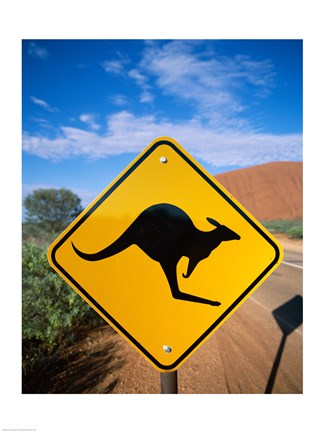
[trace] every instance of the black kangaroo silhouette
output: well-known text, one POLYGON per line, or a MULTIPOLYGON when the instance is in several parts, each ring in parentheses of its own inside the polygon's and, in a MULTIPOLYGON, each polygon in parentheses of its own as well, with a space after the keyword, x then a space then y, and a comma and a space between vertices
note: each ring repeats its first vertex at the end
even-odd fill
POLYGON ((184 256, 189 258, 187 273, 182 275, 185 278, 189 278, 198 263, 209 256, 211 252, 224 241, 239 240, 240 236, 227 227, 208 217, 207 220, 217 228, 207 232, 197 229, 188 215, 178 207, 168 204, 156 204, 143 211, 117 240, 99 252, 93 253, 85 253, 81 251, 72 243, 73 248, 77 255, 85 260, 94 261, 105 259, 121 252, 132 245, 136 245, 152 259, 160 263, 168 281, 173 298, 217 306, 222 303, 182 292, 181 292, 178 285, 176 268, 179 261, 184 256))

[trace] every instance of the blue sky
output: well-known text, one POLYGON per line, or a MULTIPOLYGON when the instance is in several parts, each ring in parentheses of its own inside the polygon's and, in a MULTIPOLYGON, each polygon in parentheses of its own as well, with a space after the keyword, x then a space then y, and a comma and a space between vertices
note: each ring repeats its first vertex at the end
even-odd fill
POLYGON ((169 136, 175 139, 212 174, 273 161, 287 160, 302 161, 302 40, 62 40, 40 40, 22 40, 22 101, 23 197, 38 187, 67 187, 79 195, 85 207, 105 187, 154 139, 160 136, 169 136))

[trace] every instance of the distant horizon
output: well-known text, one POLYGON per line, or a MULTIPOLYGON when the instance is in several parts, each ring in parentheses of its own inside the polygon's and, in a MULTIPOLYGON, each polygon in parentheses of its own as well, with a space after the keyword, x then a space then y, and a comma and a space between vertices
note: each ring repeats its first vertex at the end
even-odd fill
POLYGON ((23 143, 23 196, 40 187, 51 188, 67 187, 81 197, 84 208, 154 139, 160 136, 169 136, 177 141, 212 175, 274 161, 302 161, 302 40, 35 40, 22 40, 23 69, 22 105, 23 143))
MULTIPOLYGON (((243 170, 247 170, 260 167, 261 166, 271 164, 285 164, 289 163, 296 164, 303 164, 303 161, 271 161, 260 164, 246 167, 240 167, 226 170, 213 174, 209 173, 219 181, 217 177, 223 174, 228 176, 232 172, 243 170)), ((78 195, 78 190, 76 189, 73 190, 63 185, 59 187, 51 186, 43 186, 39 185, 41 186, 35 188, 25 189, 25 195, 32 193, 35 189, 59 189, 64 188, 69 189, 77 195, 81 200, 81 204, 84 209, 88 207, 91 203, 101 191, 96 194, 96 196, 84 197, 85 202, 82 202, 82 197, 78 195)), ((25 211, 23 207, 22 221, 24 224, 25 220, 25 211)), ((220 182, 226 189, 228 187, 220 182)), ((107 184, 105 187, 109 185, 107 184)))

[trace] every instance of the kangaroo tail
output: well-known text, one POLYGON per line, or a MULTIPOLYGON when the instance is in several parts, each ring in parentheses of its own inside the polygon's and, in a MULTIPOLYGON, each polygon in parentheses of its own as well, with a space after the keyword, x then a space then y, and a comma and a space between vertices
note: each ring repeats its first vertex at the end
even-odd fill
POLYGON ((92 261, 96 261, 104 259, 112 256, 122 251, 127 248, 133 243, 130 238, 130 236, 126 234, 128 230, 125 231, 116 241, 102 250, 94 253, 86 253, 81 251, 75 246, 73 242, 71 242, 74 250, 78 256, 85 260, 92 261))

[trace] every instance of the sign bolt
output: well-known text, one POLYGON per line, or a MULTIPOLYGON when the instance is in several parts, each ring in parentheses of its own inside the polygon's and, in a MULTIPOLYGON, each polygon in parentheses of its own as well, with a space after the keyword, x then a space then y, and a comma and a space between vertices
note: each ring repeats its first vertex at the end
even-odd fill
POLYGON ((166 351, 164 352, 168 354, 172 352, 172 348, 171 346, 163 345, 163 350, 166 351))
POLYGON ((166 164, 168 161, 168 159, 164 156, 163 155, 160 159, 160 162, 164 164, 166 164))

